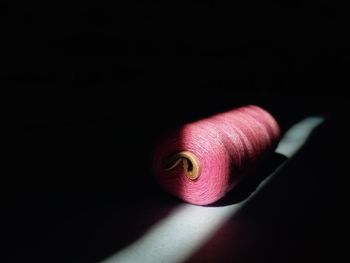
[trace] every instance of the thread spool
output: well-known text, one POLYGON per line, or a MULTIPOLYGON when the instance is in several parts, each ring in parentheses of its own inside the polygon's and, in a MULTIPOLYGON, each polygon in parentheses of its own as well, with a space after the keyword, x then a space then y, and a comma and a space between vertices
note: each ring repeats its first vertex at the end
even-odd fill
POLYGON ((156 147, 153 162, 153 170, 157 181, 166 191, 187 202, 198 205, 207 205, 220 199, 243 179, 247 170, 251 170, 259 160, 273 151, 277 145, 280 135, 280 129, 275 119, 265 110, 257 106, 249 105, 216 115, 184 125, 160 140, 156 147))

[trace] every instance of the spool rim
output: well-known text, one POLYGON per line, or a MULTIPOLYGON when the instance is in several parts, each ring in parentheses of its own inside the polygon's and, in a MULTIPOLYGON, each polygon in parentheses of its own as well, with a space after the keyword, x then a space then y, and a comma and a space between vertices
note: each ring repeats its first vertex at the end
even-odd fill
POLYGON ((187 151, 182 151, 168 157, 164 159, 164 170, 169 171, 173 169, 179 165, 181 162, 183 167, 185 176, 189 179, 193 181, 199 178, 200 174, 200 164, 196 155, 191 152, 187 151))

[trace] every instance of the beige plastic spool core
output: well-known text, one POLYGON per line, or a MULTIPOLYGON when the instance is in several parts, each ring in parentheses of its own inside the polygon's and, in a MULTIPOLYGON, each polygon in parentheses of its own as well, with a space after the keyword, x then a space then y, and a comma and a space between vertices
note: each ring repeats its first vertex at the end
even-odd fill
POLYGON ((183 151, 178 153, 177 153, 166 158, 164 164, 164 169, 167 171, 171 170, 178 166, 181 162, 186 176, 187 177, 191 180, 196 180, 200 175, 200 167, 199 162, 196 156, 192 153, 188 151, 183 151))

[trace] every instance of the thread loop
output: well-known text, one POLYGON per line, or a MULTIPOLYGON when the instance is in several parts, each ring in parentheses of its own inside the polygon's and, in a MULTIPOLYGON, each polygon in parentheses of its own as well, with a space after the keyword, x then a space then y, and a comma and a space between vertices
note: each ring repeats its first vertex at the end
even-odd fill
POLYGON ((200 175, 200 165, 198 160, 196 156, 192 153, 188 151, 182 151, 180 152, 175 154, 170 156, 170 157, 165 158, 164 165, 164 170, 169 171, 177 167, 182 161, 182 165, 184 170, 185 175, 191 180, 196 180, 200 175))

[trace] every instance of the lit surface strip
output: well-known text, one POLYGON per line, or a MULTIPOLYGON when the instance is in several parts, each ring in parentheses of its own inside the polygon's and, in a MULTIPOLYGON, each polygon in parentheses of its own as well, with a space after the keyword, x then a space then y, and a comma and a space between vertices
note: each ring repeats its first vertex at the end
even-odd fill
MULTIPOLYGON (((127 262, 134 263, 146 263, 151 262, 156 263, 171 262, 182 262, 188 258, 206 242, 220 226, 224 224, 228 218, 232 217, 235 212, 253 197, 266 183, 273 176, 274 172, 264 180, 253 194, 245 200, 236 204, 220 207, 204 207, 187 204, 183 204, 176 209, 171 215, 156 224, 151 228, 139 239, 102 262, 105 263, 127 262)), ((293 126, 287 131, 277 147, 276 152, 290 158, 302 147, 313 130, 324 121, 324 117, 308 117, 293 126)))

